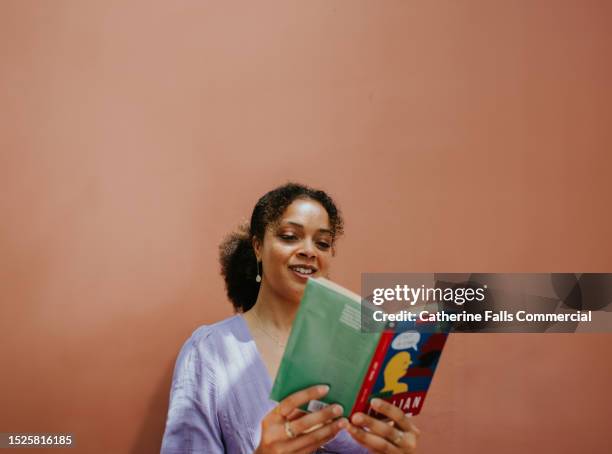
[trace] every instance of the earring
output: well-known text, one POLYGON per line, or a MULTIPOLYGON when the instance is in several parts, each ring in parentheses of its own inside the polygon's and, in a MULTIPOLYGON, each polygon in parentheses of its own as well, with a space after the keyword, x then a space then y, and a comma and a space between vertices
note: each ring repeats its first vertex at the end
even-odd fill
POLYGON ((260 283, 262 279, 260 274, 259 265, 259 260, 257 260, 257 275, 255 279, 257 283, 260 283))

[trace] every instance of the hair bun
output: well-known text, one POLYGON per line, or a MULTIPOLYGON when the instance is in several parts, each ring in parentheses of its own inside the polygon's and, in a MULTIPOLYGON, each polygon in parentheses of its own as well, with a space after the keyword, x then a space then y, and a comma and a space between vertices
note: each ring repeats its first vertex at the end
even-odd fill
POLYGON ((227 294, 236 309, 241 312, 246 312, 253 306, 256 300, 260 284, 255 281, 257 271, 256 258, 252 243, 252 238, 249 228, 248 223, 244 222, 235 231, 226 236, 219 246, 219 257, 221 268, 221 273, 225 281, 227 294))

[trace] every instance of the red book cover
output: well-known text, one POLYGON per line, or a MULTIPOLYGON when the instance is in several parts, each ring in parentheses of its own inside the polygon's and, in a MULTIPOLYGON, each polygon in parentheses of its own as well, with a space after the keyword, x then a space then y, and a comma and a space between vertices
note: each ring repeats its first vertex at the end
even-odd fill
POLYGON ((413 324, 407 329, 396 332, 385 331, 382 336, 352 413, 359 411, 381 419, 385 416, 379 414, 370 407, 369 403, 372 398, 380 398, 397 406, 408 415, 414 416, 421 412, 426 395, 430 385, 448 335, 448 332, 431 332, 431 327, 423 330, 424 324, 413 324))
POLYGON ((368 396, 369 397, 389 347, 393 339, 394 335, 393 331, 388 330, 382 333, 380 341, 374 354, 368 370, 366 374, 361 388, 354 406, 351 412, 351 415, 357 412, 366 412, 369 406, 368 396))

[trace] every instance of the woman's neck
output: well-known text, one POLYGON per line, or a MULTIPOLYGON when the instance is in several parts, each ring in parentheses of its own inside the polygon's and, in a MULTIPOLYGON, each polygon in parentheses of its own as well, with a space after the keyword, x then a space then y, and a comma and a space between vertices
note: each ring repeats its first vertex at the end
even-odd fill
POLYGON ((299 306, 299 302, 294 302, 279 298, 276 294, 269 289, 269 287, 262 283, 256 302, 252 310, 258 319, 276 331, 284 337, 287 337, 291 329, 292 324, 299 306))

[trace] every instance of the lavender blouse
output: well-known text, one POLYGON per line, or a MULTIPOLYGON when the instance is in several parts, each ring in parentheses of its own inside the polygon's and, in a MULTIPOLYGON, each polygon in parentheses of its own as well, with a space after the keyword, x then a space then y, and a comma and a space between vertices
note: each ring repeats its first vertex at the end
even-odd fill
MULTIPOLYGON (((269 399, 272 382, 245 321, 239 314, 217 323, 197 328, 182 347, 176 362, 170 394, 169 410, 160 454, 252 454, 260 442, 260 423, 264 416, 277 404, 269 399)), ((344 429, 333 439, 317 452, 360 454, 370 452, 353 440, 344 429)))

